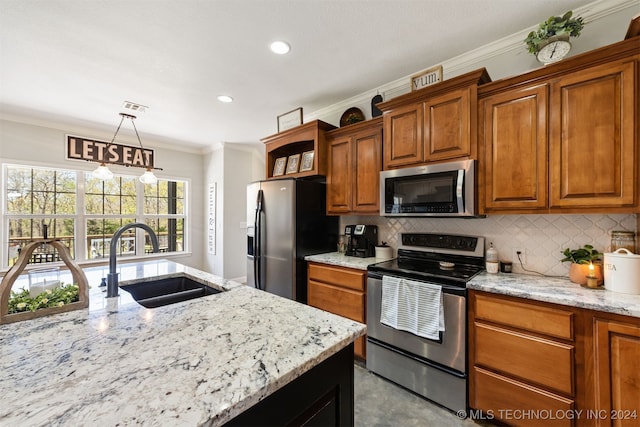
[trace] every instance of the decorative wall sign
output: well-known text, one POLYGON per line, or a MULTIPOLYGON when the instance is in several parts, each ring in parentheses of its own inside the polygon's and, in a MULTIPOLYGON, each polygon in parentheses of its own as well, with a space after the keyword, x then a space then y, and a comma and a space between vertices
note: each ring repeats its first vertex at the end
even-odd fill
POLYGON ((150 149, 107 142, 94 140, 67 135, 67 159, 80 160, 127 166, 144 167, 154 168, 154 150, 150 149))
POLYGON ((278 133, 291 128, 298 126, 302 124, 302 107, 296 109, 278 116, 277 115, 278 133))
POLYGON ((441 65, 429 69, 422 72, 411 77, 411 91, 415 91, 434 84, 441 82, 442 80, 443 69, 441 65))
POLYGON ((207 226, 208 230, 208 252, 213 255, 217 254, 216 253, 216 201, 217 185, 216 181, 209 184, 208 194, 209 192, 208 209, 208 222, 207 226))

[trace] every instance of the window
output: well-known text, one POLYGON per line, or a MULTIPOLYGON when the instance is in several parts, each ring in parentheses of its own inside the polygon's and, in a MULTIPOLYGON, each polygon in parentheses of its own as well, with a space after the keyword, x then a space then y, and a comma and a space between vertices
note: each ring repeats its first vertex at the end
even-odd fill
MULTIPOLYGON (((8 233, 7 246, 3 248, 2 267, 11 266, 16 262, 22 247, 34 239, 43 238, 46 230, 49 238, 56 238, 69 248, 72 257, 79 261, 109 258, 111 238, 120 227, 133 222, 144 222, 157 233, 161 252, 181 252, 185 250, 186 199, 187 182, 179 180, 160 180, 155 185, 144 185, 134 176, 114 176, 112 180, 103 181, 95 178, 88 172, 42 168, 20 165, 5 165, 3 172, 5 176, 3 229, 8 233)), ((151 240, 147 234, 137 229, 129 229, 121 237, 117 245, 117 255, 141 255, 152 252, 151 240), (144 236, 143 241, 138 242, 138 237, 144 236)), ((32 254, 29 263, 33 264, 61 261, 59 256, 50 246, 44 245, 32 254)))

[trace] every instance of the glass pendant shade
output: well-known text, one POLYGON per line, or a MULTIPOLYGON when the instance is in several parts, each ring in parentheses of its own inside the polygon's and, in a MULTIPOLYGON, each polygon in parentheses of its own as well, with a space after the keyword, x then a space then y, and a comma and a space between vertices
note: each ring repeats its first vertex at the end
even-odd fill
POLYGON ((113 174, 104 163, 101 163, 98 168, 97 168, 92 172, 92 176, 95 178, 103 180, 107 180, 113 178, 113 174))
POLYGON ((153 173, 149 167, 145 172, 139 179, 143 184, 156 184, 157 182, 157 178, 153 173))

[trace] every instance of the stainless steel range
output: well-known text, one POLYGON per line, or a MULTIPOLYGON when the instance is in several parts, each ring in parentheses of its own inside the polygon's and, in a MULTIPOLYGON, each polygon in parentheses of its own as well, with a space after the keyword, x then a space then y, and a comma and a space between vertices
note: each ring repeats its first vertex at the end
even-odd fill
MULTIPOLYGON (((367 314, 367 369, 453 411, 467 410, 467 325, 466 282, 484 269, 484 237, 423 233, 402 233, 397 259, 371 265, 368 269, 367 314), (444 315, 444 329, 430 339, 389 326, 381 321, 384 276, 389 276, 384 283, 401 278, 412 287, 435 289, 441 294, 441 309, 444 315)), ((417 304, 419 310, 424 310, 417 304)))

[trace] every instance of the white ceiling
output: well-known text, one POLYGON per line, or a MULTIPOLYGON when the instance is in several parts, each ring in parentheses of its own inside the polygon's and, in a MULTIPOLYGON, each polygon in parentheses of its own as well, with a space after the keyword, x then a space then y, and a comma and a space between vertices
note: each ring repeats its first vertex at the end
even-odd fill
POLYGON ((194 147, 207 147, 219 142, 253 142, 276 132, 276 116, 301 106, 308 114, 535 25, 550 16, 588 4, 587 0, 33 0, 0 0, 0 113, 73 126, 113 131, 120 120, 118 115, 125 100, 149 106, 149 110, 135 121, 143 141, 147 138, 194 147), (268 51, 271 40, 286 39, 292 46, 290 54, 280 57, 268 51), (216 101, 218 94, 228 94, 236 100, 229 105, 216 101))

